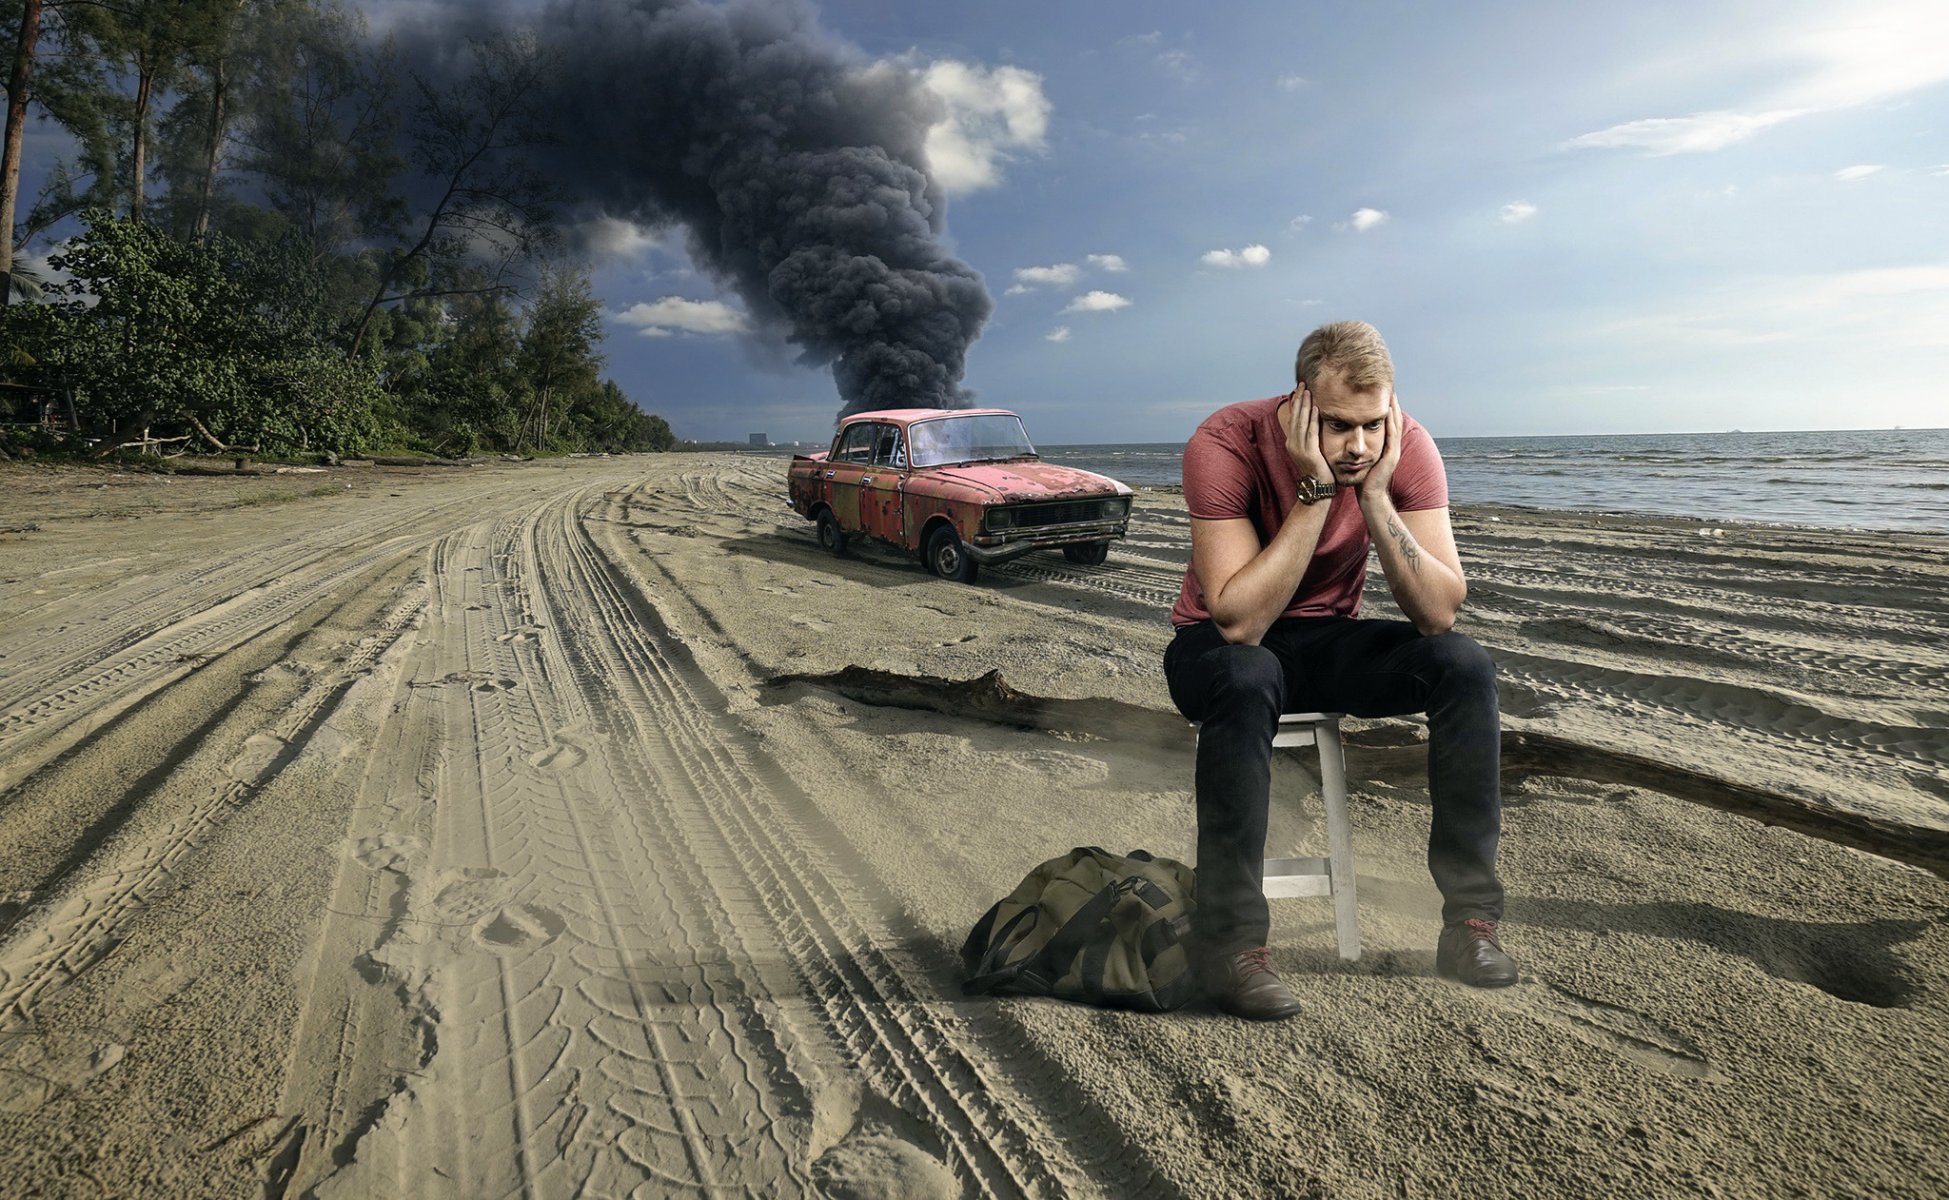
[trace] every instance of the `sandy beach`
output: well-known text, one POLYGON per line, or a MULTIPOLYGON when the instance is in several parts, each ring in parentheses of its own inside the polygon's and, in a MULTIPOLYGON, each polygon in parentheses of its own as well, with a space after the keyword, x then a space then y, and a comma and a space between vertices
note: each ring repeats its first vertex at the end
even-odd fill
MULTIPOLYGON (((1506 733, 1549 752, 1508 763, 1502 867, 1521 985, 1481 994, 1434 977, 1438 899, 1426 871, 1425 729, 1411 720, 1348 723, 1364 956, 1339 961, 1324 901, 1275 901, 1272 957, 1306 1008, 1294 1021, 1250 1026, 1202 1006, 1154 1017, 1027 999, 963 1000, 955 951, 978 914, 1036 863, 1080 844, 1193 858, 1191 735, 1170 709, 1159 664, 1189 539, 1179 497, 1142 491, 1127 539, 1096 569, 1037 554, 954 585, 889 552, 829 558, 784 501, 781 457, 673 455, 199 479, 0 464, 0 1182, 4 1195, 210 1197, 764 1196, 897 1197, 1941 1196, 1949 1193, 1949 539, 1474 507, 1455 518, 1472 592, 1460 625, 1497 658, 1506 733), (925 701, 995 670, 1016 691, 1055 701, 1020 723, 925 701), (907 702, 823 678, 853 666, 907 682, 907 702)), ((1279 757, 1270 853, 1321 853, 1314 766, 1279 757)), ((1366 616, 1393 615, 1375 571, 1366 616)))

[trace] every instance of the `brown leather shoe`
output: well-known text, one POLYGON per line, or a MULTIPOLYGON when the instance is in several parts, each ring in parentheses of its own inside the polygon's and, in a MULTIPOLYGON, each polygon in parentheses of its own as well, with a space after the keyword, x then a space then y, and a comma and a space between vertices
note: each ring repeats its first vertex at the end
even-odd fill
POLYGON ((1515 961, 1500 947, 1497 922, 1474 917, 1447 924, 1439 937, 1436 964, 1438 973, 1444 978, 1481 988, 1509 986, 1517 982, 1519 975, 1515 961))
POLYGON ((1250 1020, 1278 1020, 1296 1015, 1301 1009, 1300 1004, 1270 966, 1269 948, 1262 946, 1241 951, 1207 963, 1204 983, 1207 993, 1224 1012, 1250 1020))

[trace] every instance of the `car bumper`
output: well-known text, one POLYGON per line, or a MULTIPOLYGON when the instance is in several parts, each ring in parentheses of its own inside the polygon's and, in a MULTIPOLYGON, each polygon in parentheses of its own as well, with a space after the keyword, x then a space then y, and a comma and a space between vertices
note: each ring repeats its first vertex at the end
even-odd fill
POLYGON ((1127 522, 1123 520, 983 533, 963 545, 966 551, 978 564, 991 565, 1007 561, 1035 551, 1070 545, 1117 539, 1125 537, 1127 522))

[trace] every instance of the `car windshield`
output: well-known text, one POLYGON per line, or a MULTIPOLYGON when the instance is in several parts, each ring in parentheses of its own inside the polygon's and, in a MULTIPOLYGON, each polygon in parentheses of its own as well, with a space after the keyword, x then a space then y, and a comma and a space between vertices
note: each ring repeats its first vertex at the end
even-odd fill
POLYGON ((982 414, 935 419, 913 424, 910 428, 911 455, 914 466, 932 466, 979 461, 991 461, 1036 455, 1018 416, 1011 414, 982 414))

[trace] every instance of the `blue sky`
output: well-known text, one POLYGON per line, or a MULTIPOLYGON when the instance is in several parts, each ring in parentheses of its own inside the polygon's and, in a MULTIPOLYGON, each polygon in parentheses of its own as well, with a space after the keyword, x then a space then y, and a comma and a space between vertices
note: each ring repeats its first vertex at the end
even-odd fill
MULTIPOLYGON (((986 277, 997 311, 970 355, 967 382, 985 403, 1017 409, 1042 443, 1181 440, 1214 407, 1287 389, 1297 342, 1314 324, 1352 316, 1374 321, 1393 348, 1402 403, 1439 436, 1949 426, 1949 5, 1933 0, 1873 3, 1403 4, 996 2, 961 6, 830 0, 817 7, 824 30, 868 55, 928 75, 956 115, 936 141, 950 247, 986 277)), ((828 376, 743 345, 734 297, 689 267, 679 234, 618 230, 594 275, 609 312, 609 374, 686 438, 823 439, 839 404, 828 376)), ((377 26, 431 2, 365 3, 377 26)))

